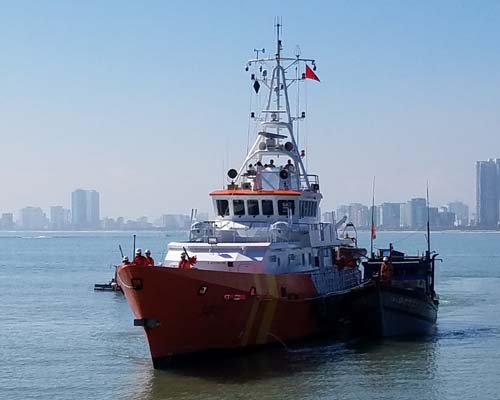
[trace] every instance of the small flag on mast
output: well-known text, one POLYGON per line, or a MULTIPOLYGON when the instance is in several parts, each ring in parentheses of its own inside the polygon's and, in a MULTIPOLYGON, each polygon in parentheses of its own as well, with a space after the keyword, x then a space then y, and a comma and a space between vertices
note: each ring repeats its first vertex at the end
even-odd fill
POLYGON ((371 237, 374 241, 376 238, 376 228, 374 223, 372 223, 371 228, 371 237))
POLYGON ((313 70, 306 64, 306 68, 305 77, 307 79, 317 80, 316 81, 320 82, 320 80, 313 70))

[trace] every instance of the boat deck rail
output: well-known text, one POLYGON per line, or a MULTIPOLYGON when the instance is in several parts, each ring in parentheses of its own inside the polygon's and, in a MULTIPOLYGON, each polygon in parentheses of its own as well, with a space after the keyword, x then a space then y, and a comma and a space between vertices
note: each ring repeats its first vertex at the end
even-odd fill
POLYGON ((306 175, 300 175, 300 189, 303 190, 310 190, 315 192, 319 191, 320 186, 319 185, 319 176, 314 174, 308 174, 306 175), (309 186, 308 188, 307 182, 309 182, 309 186))
POLYGON ((240 185, 233 183, 229 186, 234 190, 242 189, 245 190, 257 190, 264 189, 285 190, 287 189, 292 190, 309 191, 318 192, 320 187, 319 182, 319 176, 315 174, 298 174, 297 172, 287 171, 287 178, 283 179, 280 175, 285 169, 283 167, 277 168, 270 170, 264 170, 260 172, 254 171, 247 171, 241 175, 241 183, 240 185), (269 177, 275 175, 280 178, 275 182, 269 181, 269 177))
POLYGON ((206 221, 200 221, 193 223, 190 231, 189 238, 189 242, 216 244, 220 242, 229 243, 258 242, 269 242, 271 243, 289 241, 299 241, 312 231, 324 231, 329 223, 322 223, 314 224, 294 222, 290 223, 284 220, 279 220, 273 223, 261 221, 241 220, 236 221, 228 220, 210 220, 206 221))

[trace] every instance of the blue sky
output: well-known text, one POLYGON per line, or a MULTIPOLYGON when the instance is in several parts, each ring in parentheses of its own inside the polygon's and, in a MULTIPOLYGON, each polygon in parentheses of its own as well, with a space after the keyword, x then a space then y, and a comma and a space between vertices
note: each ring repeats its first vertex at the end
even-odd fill
POLYGON ((370 202, 372 176, 377 178, 377 201, 401 201, 425 194, 425 181, 430 181, 431 202, 438 205, 457 198, 474 205, 474 161, 500 155, 500 1, 389 1, 267 2, 97 1, 75 2, 51 1, 19 1, 2 4, 0 19, 0 146, 0 177, 7 186, 0 194, 0 212, 12 211, 26 205, 48 206, 58 204, 69 206, 70 192, 78 187, 98 189, 101 193, 102 215, 155 216, 167 212, 187 212, 193 206, 205 211, 210 207, 208 192, 222 185, 224 168, 238 165, 246 150, 251 84, 243 67, 255 47, 273 48, 273 16, 283 16, 285 52, 292 54, 299 43, 303 56, 316 58, 321 83, 307 82, 308 118, 301 131, 307 135, 308 172, 320 174, 325 211, 345 202, 370 202))

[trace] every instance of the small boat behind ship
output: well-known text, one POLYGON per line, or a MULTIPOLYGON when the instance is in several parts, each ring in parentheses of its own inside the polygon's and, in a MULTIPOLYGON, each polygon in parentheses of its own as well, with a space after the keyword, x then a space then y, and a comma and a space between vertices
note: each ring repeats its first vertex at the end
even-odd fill
POLYGON ((401 336, 412 337, 432 334, 435 330, 439 301, 438 296, 435 291, 435 263, 437 254, 431 254, 428 250, 423 256, 409 256, 397 251, 393 250, 391 245, 389 249, 381 250, 363 263, 364 269, 364 284, 349 294, 353 297, 349 300, 349 316, 354 332, 365 336, 388 337, 401 336), (391 269, 388 276, 384 276, 384 269, 387 265, 391 269))

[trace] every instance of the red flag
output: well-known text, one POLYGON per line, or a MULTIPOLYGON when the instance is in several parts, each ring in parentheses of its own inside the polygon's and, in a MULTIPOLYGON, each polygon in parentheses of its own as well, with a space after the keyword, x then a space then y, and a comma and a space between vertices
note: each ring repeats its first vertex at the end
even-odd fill
POLYGON ((375 224, 372 224, 371 227, 371 237, 374 241, 376 238, 376 229, 375 224))
POLYGON ((317 80, 316 81, 320 82, 320 80, 313 70, 306 64, 306 68, 305 77, 307 79, 317 80))

